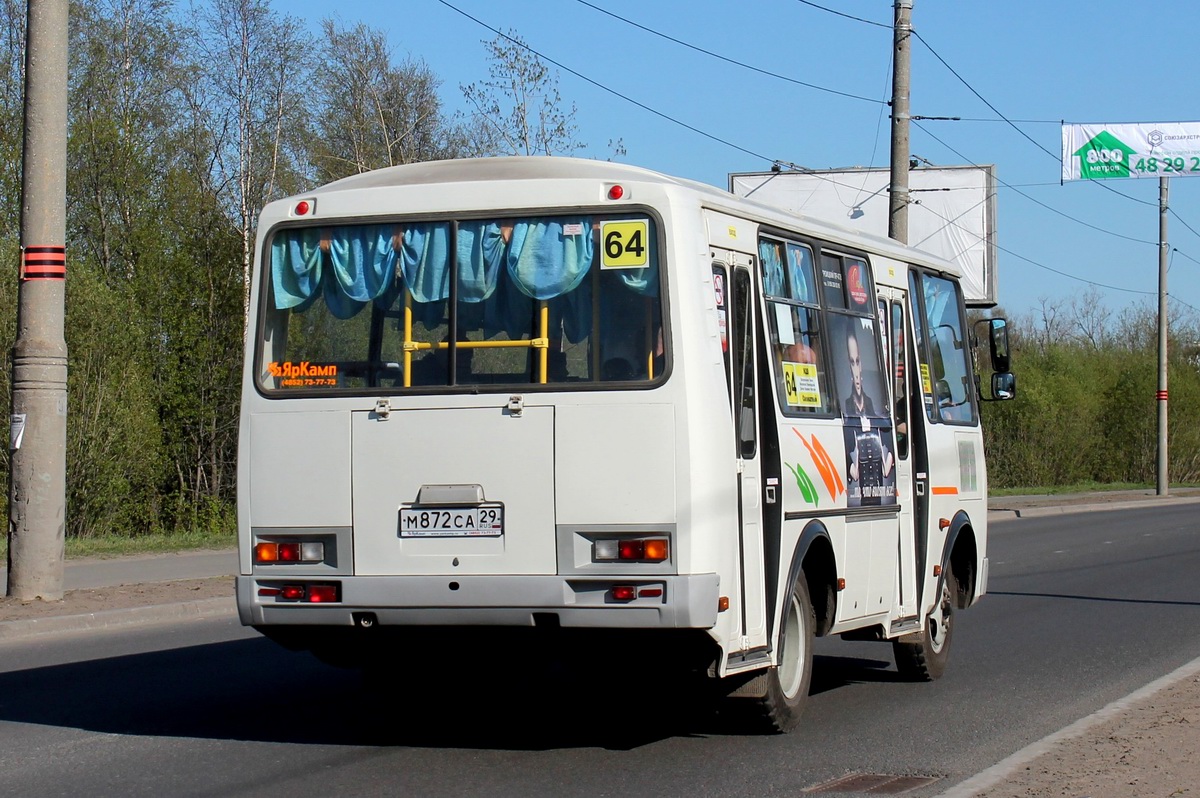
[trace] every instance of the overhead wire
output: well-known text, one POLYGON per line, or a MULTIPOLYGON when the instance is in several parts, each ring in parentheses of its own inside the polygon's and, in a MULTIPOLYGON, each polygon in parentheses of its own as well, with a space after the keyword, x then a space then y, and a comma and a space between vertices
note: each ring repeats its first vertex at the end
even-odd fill
POLYGON ((751 71, 793 84, 843 97, 886 106, 886 101, 842 91, 796 79, 748 64, 687 42, 631 20, 585 0, 575 0, 580 4, 641 30, 692 50, 751 71))
MULTIPOLYGON (((1102 288, 1126 293, 1153 296, 1155 292, 1119 287, 1084 278, 1046 265, 992 242, 997 249, 1013 257, 1045 270, 1076 281, 1102 288)), ((947 226, 952 226, 973 238, 978 242, 986 241, 986 238, 946 217, 932 208, 926 207, 925 209, 945 222, 947 226)))
POLYGON ((547 56, 525 43, 510 36, 444 0, 436 0, 441 4, 515 45, 522 47, 539 58, 569 73, 591 85, 617 97, 661 118, 680 126, 711 140, 761 160, 771 163, 778 163, 777 160, 753 151, 691 125, 634 99, 592 79, 565 65, 547 56))
MULTIPOLYGON (((758 159, 813 175, 839 186, 852 189, 858 188, 838 181, 809 168, 763 155, 703 130, 640 102, 561 63, 466 12, 445 0, 438 0, 442 5, 549 63, 602 90, 670 122, 711 140, 758 159)), ((884 101, 852 94, 797 80, 728 58, 659 32, 615 14, 584 0, 576 0, 581 4, 647 32, 709 56, 765 75, 824 92, 883 105, 889 104, 884 101)), ((1004 121, 1040 149, 1061 162, 1060 157, 1051 152, 1031 138, 983 97, 960 75, 914 30, 914 34, 944 66, 984 103, 999 116, 999 120, 974 119, 962 121, 1004 121)), ((1040 268, 1080 282, 1111 290, 1142 295, 1153 295, 1149 292, 1114 286, 1090 280, 1053 268, 996 244, 997 249, 1040 268)), ((999 183, 1049 211, 1082 225, 1110 235, 1137 243, 1158 245, 1154 242, 1128 236, 1098 227, 1058 210, 1018 190, 1017 186, 996 178, 999 183)), ((803 4, 857 21, 882 27, 891 27, 833 10, 805 0, 797 0, 803 4)), ((914 122, 924 132, 968 163, 979 167, 920 124, 914 122)), ((946 222, 981 240, 977 235, 926 207, 932 213, 946 222)), ((1200 234, 1172 210, 1172 214, 1194 234, 1200 234)), ((1121 193, 1114 192, 1121 196, 1144 204, 1155 205, 1121 193)), ((1176 249, 1180 255, 1194 262, 1200 263, 1185 253, 1176 249)), ((1019 120, 1026 123, 1039 123, 1046 120, 1019 120)), ((1181 304, 1192 307, 1176 297, 1170 297, 1181 304)))
POLYGON ((874 26, 892 30, 892 25, 879 22, 858 17, 823 6, 809 0, 796 0, 800 3, 829 13, 834 15, 874 26))
POLYGON ((487 30, 513 44, 526 50, 539 58, 592 85, 637 107, 706 138, 778 167, 785 167, 814 176, 824 181, 847 189, 856 190, 856 186, 841 182, 816 170, 787 161, 766 156, 710 133, 649 106, 587 76, 547 56, 525 43, 488 24, 445 0, 436 1, 487 30))
POLYGON ((1194 235, 1200 238, 1200 233, 1186 221, 1172 208, 1168 207, 1168 212, 1187 229, 1194 235))
MULTIPOLYGON (((997 182, 1037 205, 1078 224, 1109 235, 1136 243, 1157 246, 1157 242, 1137 238, 1112 231, 1090 223, 1059 210, 1035 198, 1014 186, 996 177, 997 182)), ((978 168, 979 166, 919 123, 913 122, 917 127, 962 160, 978 168)))

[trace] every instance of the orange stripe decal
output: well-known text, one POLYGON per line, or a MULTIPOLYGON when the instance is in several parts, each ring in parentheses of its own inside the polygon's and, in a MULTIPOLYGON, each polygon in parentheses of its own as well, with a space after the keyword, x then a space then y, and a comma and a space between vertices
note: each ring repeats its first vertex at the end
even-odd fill
POLYGON ((957 495, 959 491, 957 487, 950 486, 946 487, 934 486, 932 489, 932 494, 937 495, 957 495))
MULTIPOLYGON (((793 427, 793 431, 800 439, 808 450, 818 471, 830 494, 831 498, 836 498, 837 494, 835 491, 835 475, 824 461, 818 454, 806 438, 797 429, 793 427)), ((814 443, 816 443, 815 434, 814 436, 814 443)))

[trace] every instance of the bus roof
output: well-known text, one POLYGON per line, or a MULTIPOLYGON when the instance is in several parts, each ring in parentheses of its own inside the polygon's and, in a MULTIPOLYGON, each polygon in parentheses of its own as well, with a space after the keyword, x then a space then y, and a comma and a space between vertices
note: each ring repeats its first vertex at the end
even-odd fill
POLYGON ((894 240, 812 217, 795 214, 778 207, 742 197, 705 183, 671 176, 640 167, 607 161, 553 156, 506 156, 421 162, 384 168, 347 177, 306 192, 304 196, 415 185, 532 180, 594 179, 609 182, 633 181, 687 190, 696 193, 701 205, 733 215, 744 214, 750 209, 763 220, 786 229, 799 227, 811 234, 850 247, 867 248, 883 256, 927 266, 960 277, 961 269, 955 264, 936 255, 900 244, 894 240))

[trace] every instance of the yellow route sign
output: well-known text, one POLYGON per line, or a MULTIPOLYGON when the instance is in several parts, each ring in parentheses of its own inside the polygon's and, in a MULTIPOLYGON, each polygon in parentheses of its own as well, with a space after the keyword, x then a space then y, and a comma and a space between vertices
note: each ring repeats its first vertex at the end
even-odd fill
POLYGON ((600 233, 602 252, 601 267, 608 269, 643 268, 649 264, 649 234, 648 223, 644 220, 631 220, 627 221, 606 221, 600 223, 600 233))

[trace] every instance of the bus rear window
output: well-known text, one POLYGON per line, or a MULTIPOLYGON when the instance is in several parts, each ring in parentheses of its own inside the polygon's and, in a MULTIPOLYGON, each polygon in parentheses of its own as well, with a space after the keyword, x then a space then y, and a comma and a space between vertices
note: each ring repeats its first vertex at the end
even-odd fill
POLYGON ((666 360, 656 226, 647 215, 607 216, 577 215, 285 228, 275 231, 267 251, 268 282, 260 331, 258 379, 265 391, 391 391, 409 389, 508 387, 573 383, 645 383, 662 376, 666 360))

